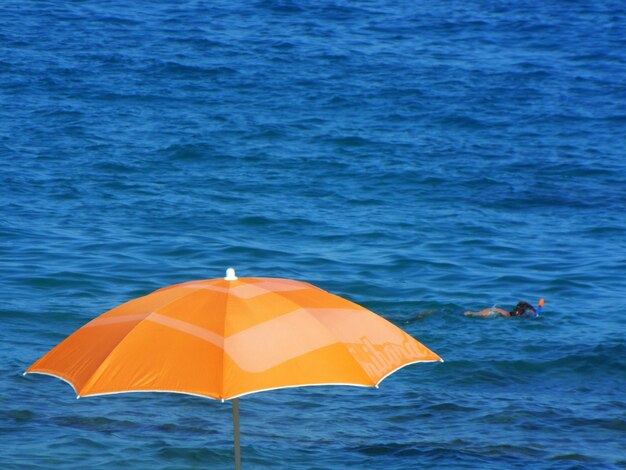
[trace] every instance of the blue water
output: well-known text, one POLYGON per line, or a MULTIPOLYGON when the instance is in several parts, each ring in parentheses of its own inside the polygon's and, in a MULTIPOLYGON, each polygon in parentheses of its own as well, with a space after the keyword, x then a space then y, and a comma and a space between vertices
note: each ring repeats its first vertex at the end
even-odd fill
POLYGON ((392 0, 317 2, 265 0, 256 2, 148 1, 6 1, 0 2, 0 247, 1 253, 0 468, 232 468, 231 405, 184 395, 137 394, 76 400, 69 385, 49 377, 20 375, 27 366, 85 322, 115 305, 174 282, 223 276, 225 267, 235 266, 240 276, 285 277, 308 281, 362 304, 397 324, 445 358, 446 363, 410 366, 387 378, 378 391, 336 386, 260 393, 240 400, 243 468, 370 469, 455 468, 626 468, 626 80, 626 7, 622 1, 514 1, 459 0, 423 2, 392 0), (458 312, 490 306, 512 307, 520 298, 534 302, 545 296, 545 314, 536 320, 466 318, 458 312))

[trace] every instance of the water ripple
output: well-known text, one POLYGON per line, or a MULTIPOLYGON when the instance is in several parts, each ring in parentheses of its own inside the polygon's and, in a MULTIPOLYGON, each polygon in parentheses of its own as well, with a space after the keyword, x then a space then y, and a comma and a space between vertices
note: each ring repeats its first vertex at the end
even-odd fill
POLYGON ((221 276, 228 265, 243 275, 290 277, 308 281, 367 306, 403 328, 443 356, 446 363, 410 366, 386 379, 377 391, 337 387, 270 392, 241 401, 243 466, 294 468, 624 468, 625 402, 621 388, 626 375, 623 323, 626 258, 624 131, 624 6, 612 0, 589 3, 443 3, 395 5, 386 0, 360 4, 263 0, 248 4, 228 2, 105 3, 8 2, 0 4, 0 91, 4 112, 0 118, 1 183, 0 248, 3 259, 0 406, 0 465, 4 468, 83 468, 87 466, 137 468, 232 467, 231 407, 201 399, 160 394, 75 400, 69 385, 48 377, 22 377, 21 372, 40 355, 97 314, 170 283, 221 276), (519 299, 535 302, 544 296, 546 308, 539 319, 469 318, 461 313, 494 305, 510 309, 519 299))

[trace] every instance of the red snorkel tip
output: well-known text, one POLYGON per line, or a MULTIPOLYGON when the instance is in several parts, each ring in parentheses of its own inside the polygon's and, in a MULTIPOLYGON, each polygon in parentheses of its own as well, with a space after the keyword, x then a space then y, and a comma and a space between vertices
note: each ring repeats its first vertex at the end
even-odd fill
POLYGON ((538 303, 538 304, 537 308, 535 312, 535 316, 538 317, 540 314, 542 310, 544 304, 544 300, 545 299, 541 298, 538 303))

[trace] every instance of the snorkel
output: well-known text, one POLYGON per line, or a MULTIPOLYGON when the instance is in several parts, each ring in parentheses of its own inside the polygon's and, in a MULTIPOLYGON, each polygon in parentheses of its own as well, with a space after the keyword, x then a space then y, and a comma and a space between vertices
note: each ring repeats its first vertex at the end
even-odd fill
POLYGON ((542 310, 544 304, 544 300, 545 299, 541 298, 538 303, 538 305, 536 309, 536 313, 535 315, 537 318, 540 314, 542 310))

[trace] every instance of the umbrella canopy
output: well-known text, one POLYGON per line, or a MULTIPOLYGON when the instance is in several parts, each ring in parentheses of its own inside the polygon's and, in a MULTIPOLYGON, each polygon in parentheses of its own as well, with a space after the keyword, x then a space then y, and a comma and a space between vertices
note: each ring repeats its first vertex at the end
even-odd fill
POLYGON ((153 391, 183 393, 224 400, 264 390, 309 385, 339 385, 376 386, 392 372, 410 363, 440 361, 440 357, 393 324, 363 307, 304 282, 275 278, 237 278, 230 268, 225 278, 192 281, 170 286, 125 303, 99 316, 76 331, 28 368, 26 372, 53 375, 71 384, 79 397, 120 393, 153 391))
POLYGON ((375 386, 390 373, 410 363, 442 360, 439 356, 385 319, 354 303, 303 282, 274 278, 236 278, 232 272, 230 278, 194 281, 169 286, 123 304, 97 317, 72 334, 25 371, 52 375, 71 383, 78 396, 145 391, 163 391, 184 393, 224 400, 263 390, 297 386, 335 384, 375 386))

